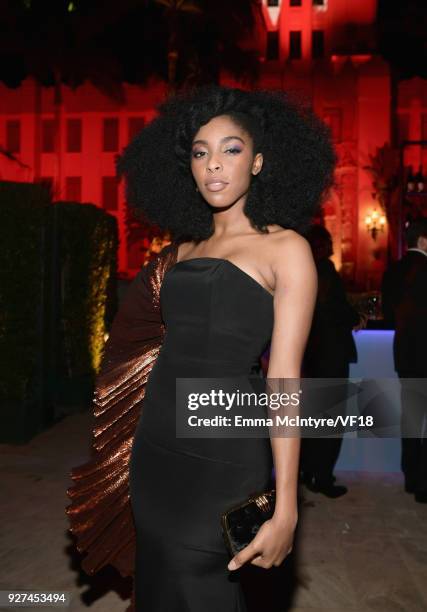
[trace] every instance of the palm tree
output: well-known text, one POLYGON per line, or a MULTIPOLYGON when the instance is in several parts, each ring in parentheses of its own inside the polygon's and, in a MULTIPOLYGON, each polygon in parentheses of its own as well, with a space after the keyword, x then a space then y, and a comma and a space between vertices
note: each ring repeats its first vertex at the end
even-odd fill
POLYGON ((181 47, 180 34, 181 16, 186 15, 199 15, 203 13, 202 8, 195 2, 191 0, 155 0, 156 4, 164 6, 164 16, 168 25, 167 55, 168 61, 168 84, 169 92, 172 93, 176 90, 177 65, 181 47))
POLYGON ((260 9, 258 0, 218 0, 214 3, 201 0, 154 0, 157 5, 164 7, 163 16, 166 20, 168 33, 167 47, 168 67, 168 86, 170 94, 178 88, 185 88, 208 82, 218 82, 221 68, 228 69, 236 79, 248 79, 253 83, 258 77, 258 53, 248 41, 253 40, 253 30, 255 26, 255 12, 260 9))

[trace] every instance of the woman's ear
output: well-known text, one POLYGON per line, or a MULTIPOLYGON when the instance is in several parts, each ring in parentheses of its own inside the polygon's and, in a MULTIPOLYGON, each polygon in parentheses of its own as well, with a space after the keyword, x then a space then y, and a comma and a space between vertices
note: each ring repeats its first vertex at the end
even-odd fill
POLYGON ((262 153, 257 153, 254 158, 254 159, 252 167, 252 175, 256 175, 261 171, 263 163, 263 157, 262 153))

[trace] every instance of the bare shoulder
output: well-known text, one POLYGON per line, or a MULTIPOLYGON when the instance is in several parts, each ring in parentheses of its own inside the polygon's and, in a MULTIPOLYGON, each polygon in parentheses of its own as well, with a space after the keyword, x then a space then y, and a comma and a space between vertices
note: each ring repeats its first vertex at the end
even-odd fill
POLYGON ((289 281, 296 277, 308 279, 316 275, 316 270, 311 248, 310 244, 306 238, 294 230, 283 228, 272 233, 269 245, 269 261, 276 281, 280 279, 281 283, 289 281))
POLYGON ((290 229, 281 228, 273 232, 272 231, 269 243, 269 255, 272 266, 281 262, 285 258, 290 261, 300 260, 301 257, 307 257, 311 258, 312 254, 310 244, 306 238, 294 230, 290 229))

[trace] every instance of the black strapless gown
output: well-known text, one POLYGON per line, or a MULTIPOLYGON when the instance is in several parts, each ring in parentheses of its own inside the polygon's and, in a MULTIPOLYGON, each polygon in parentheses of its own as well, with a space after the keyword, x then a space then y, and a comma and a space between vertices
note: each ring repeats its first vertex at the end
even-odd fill
POLYGON ((166 328, 162 347, 148 379, 140 418, 134 438, 130 463, 130 491, 137 538, 137 549, 134 586, 137 612, 246 612, 246 606, 238 570, 231 572, 226 568, 230 559, 221 534, 220 515, 225 509, 244 500, 251 492, 266 489, 269 485, 273 465, 270 440, 266 438, 229 439, 211 438, 176 438, 175 377, 222 377, 250 375, 271 338, 273 323, 273 296, 253 278, 230 261, 218 258, 200 257, 175 263, 165 274, 160 294, 162 315, 166 328))

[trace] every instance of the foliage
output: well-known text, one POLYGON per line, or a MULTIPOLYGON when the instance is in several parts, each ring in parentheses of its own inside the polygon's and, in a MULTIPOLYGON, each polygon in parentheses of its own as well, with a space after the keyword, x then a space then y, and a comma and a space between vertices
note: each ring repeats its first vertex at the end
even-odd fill
POLYGON ((70 392, 83 401, 99 369, 106 336, 117 310, 117 289, 116 285, 118 234, 116 219, 94 205, 63 202, 52 204, 49 190, 42 184, 0 182, 0 369, 0 397, 3 427, 2 440, 26 439, 53 421, 57 399, 62 400, 70 392))
POLYGON ((426 0, 408 0, 404 2, 395 2, 388 0, 378 0, 377 7, 377 31, 378 51, 391 66, 396 77, 400 79, 406 79, 418 76, 422 78, 427 78, 427 47, 426 42, 427 20, 426 0))
POLYGON ((62 83, 75 88, 87 79, 107 95, 123 102, 123 82, 145 85, 153 76, 183 87, 187 80, 201 82, 217 81, 219 68, 223 67, 239 78, 254 77, 259 59, 253 49, 255 17, 258 6, 257 0, 219 0, 212 2, 205 0, 96 0, 82 0, 71 3, 66 0, 30 0, 32 1, 7 3, 0 17, 2 36, 0 40, 0 79, 11 87, 18 87, 24 78, 31 76, 47 87, 62 83))
POLYGON ((369 154, 370 164, 364 167, 371 175, 374 192, 383 210, 390 219, 390 214, 389 205, 390 201, 388 196, 393 190, 397 188, 399 184, 400 166, 399 151, 391 147, 389 143, 385 143, 382 147, 377 147, 375 154, 369 154))
MULTIPOLYGON (((93 375, 98 372, 104 344, 104 336, 107 331, 107 307, 114 311, 107 299, 114 299, 115 293, 110 286, 111 280, 116 277, 117 265, 118 231, 116 217, 106 214, 93 204, 82 204, 70 202, 56 202, 52 208, 58 210, 57 227, 60 237, 60 255, 62 275, 61 290, 61 324, 63 339, 63 358, 66 364, 68 377, 80 376, 88 374, 93 375)), ((52 213, 51 223, 54 217, 52 213)))
POLYGON ((371 175, 374 194, 387 218, 389 233, 389 238, 390 248, 392 256, 396 257, 398 248, 399 206, 398 201, 400 197, 400 174, 401 172, 399 150, 391 147, 389 143, 385 143, 382 147, 377 147, 375 154, 368 155, 371 163, 363 168, 371 175))
POLYGON ((41 346, 43 287, 43 255, 44 229, 46 207, 49 203, 49 193, 43 186, 10 182, 0 182, 0 353, 0 398, 24 400, 28 394, 36 377, 41 346))

